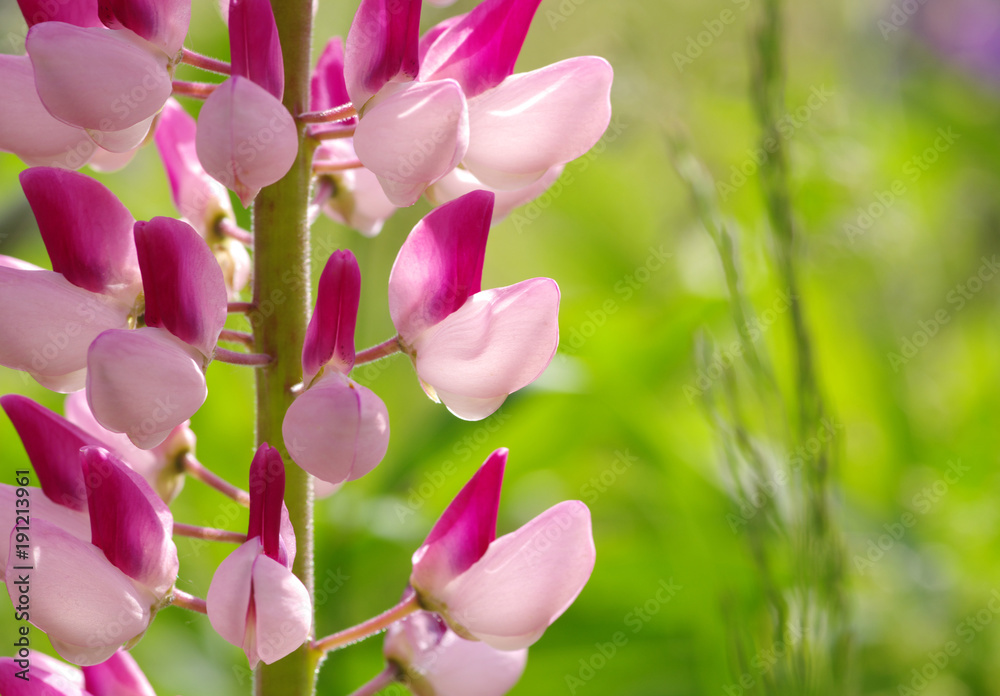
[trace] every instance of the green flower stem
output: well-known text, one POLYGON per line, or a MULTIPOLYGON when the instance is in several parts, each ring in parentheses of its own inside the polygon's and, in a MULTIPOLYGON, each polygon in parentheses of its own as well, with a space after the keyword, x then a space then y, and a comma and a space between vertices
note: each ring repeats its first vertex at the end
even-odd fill
MULTIPOLYGON (((296 535, 297 552, 292 570, 314 597, 313 491, 309 475, 292 462, 282 436, 282 420, 294 397, 292 388, 302 381, 301 356, 310 304, 310 251, 307 215, 314 141, 306 140, 305 124, 296 123, 299 154, 285 177, 259 192, 253 207, 254 263, 254 305, 261 308, 266 301, 276 309, 269 314, 259 312, 259 325, 255 326, 256 352, 274 357, 271 363, 257 371, 257 443, 266 442, 279 450, 286 464, 285 500, 296 535)), ((312 28, 312 0, 288 0, 271 2, 282 49, 285 77, 283 103, 293 116, 308 110, 312 28)), ((256 696, 311 696, 315 691, 315 678, 320 655, 304 646, 270 665, 261 664, 254 675, 256 696)))

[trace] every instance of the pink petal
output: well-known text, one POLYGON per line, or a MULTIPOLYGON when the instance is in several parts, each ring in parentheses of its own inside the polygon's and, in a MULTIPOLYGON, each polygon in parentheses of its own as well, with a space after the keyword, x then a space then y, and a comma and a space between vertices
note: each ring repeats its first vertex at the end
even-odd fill
POLYGON ((559 288, 552 279, 536 278, 507 287, 480 292, 473 296, 457 311, 438 324, 424 332, 413 345, 416 371, 421 380, 433 387, 439 399, 458 417, 469 420, 483 419, 498 407, 506 395, 523 387, 536 379, 550 363, 558 344, 558 320, 559 288))
POLYGON ((276 560, 284 561, 279 552, 285 482, 285 471, 283 461, 278 450, 263 442, 258 449, 251 464, 249 475, 250 491, 250 516, 248 528, 248 539, 260 537, 264 554, 276 560))
POLYGON ((83 28, 59 22, 46 22, 30 28, 26 40, 26 46, 33 65, 39 97, 53 116, 69 124, 97 131, 114 131, 123 130, 153 116, 162 106, 173 89, 167 69, 167 56, 138 37, 128 38, 124 33, 102 28, 83 28))
POLYGON ((284 72, 280 42, 270 2, 266 0, 231 0, 228 14, 232 75, 246 78, 261 86, 278 100, 282 100, 284 84, 284 72))
POLYGON ((113 154, 118 154, 124 156, 132 152, 145 141, 156 117, 155 113, 130 126, 121 129, 87 130, 89 137, 101 148, 113 154))
POLYGON ((172 218, 157 217, 147 222, 135 223, 134 233, 145 297, 145 321, 148 326, 161 327, 200 351, 207 358, 213 354, 220 333, 226 321, 228 297, 222 272, 207 244, 190 225, 172 218))
POLYGON ((426 81, 452 78, 459 82, 469 99, 499 84, 512 73, 533 17, 541 0, 485 0, 458 21, 451 21, 445 30, 435 35, 433 42, 422 51, 419 80, 426 81))
POLYGON ((63 22, 83 27, 91 27, 100 26, 101 22, 98 16, 97 0, 67 0, 63 2, 51 2, 47 0, 17 0, 23 16, 29 27, 39 23, 53 21, 63 22))
POLYGON ((322 211, 333 220, 350 227, 368 237, 374 237, 380 232, 386 219, 396 211, 397 207, 389 200, 377 178, 371 171, 361 168, 340 173, 323 175, 332 181, 333 195, 322 201, 322 211))
POLYGON ((195 413, 208 395, 202 366, 203 358, 197 351, 162 329, 148 327, 131 331, 109 331, 102 334, 92 343, 88 355, 87 396, 93 414, 104 427, 114 432, 125 433, 138 448, 149 449, 161 443, 174 428, 195 413))
MULTIPOLYGON (((224 639, 235 646, 244 647, 247 630, 247 617, 251 600, 252 584, 252 569, 255 561, 263 551, 259 538, 253 538, 242 544, 219 565, 212 579, 206 598, 208 617, 213 628, 224 639)), ((253 666, 256 661, 248 652, 247 656, 253 666)))
POLYGON ((235 218, 226 187, 209 176, 202 166, 196 151, 196 121, 172 98, 165 103, 155 133, 155 142, 167 174, 174 203, 179 213, 206 239, 211 231, 214 235, 214 228, 220 218, 235 218))
POLYGON ((493 90, 484 93, 469 102, 470 141, 464 164, 479 179, 489 186, 504 189, 520 188, 534 182, 553 166, 566 163, 586 153, 602 136, 610 120, 611 67, 604 59, 590 56, 566 60, 535 71, 511 76, 493 90))
POLYGON ((150 618, 150 598, 135 588, 127 576, 108 562, 99 549, 74 537, 43 519, 32 519, 32 541, 29 561, 18 560, 12 553, 7 563, 7 588, 16 607, 18 596, 16 565, 34 565, 30 579, 30 621, 37 627, 47 633, 57 650, 65 659, 78 664, 96 664, 107 659, 123 644, 139 636, 147 628, 150 618))
POLYGON ((353 254, 349 251, 337 250, 330 256, 320 277, 315 308, 308 325, 302 356, 304 383, 309 384, 319 371, 329 363, 332 368, 347 374, 354 365, 355 353, 354 335, 360 296, 361 283, 360 270, 353 254))
POLYGON ((382 459, 387 451, 389 435, 389 421, 385 405, 372 391, 352 381, 340 372, 331 371, 297 397, 286 413, 282 428, 283 436, 290 455, 300 467, 320 479, 334 484, 359 478, 373 469, 382 459))
POLYGON ((372 96, 386 84, 398 77, 414 79, 418 72, 418 55, 419 25, 421 4, 419 0, 361 0, 347 37, 345 55, 345 74, 347 90, 355 107, 360 111, 372 96))
POLYGON ((0 692, 6 696, 94 696, 84 690, 83 676, 79 670, 44 654, 30 649, 27 654, 27 668, 22 658, 4 657, 0 658, 0 692), (27 679, 17 676, 19 673, 27 679))
POLYGON ((189 28, 191 13, 191 0, 99 0, 99 16, 104 25, 111 29, 128 29, 160 48, 163 52, 172 57, 180 51, 189 28))
POLYGON ((589 509, 580 501, 566 501, 549 509, 517 530, 494 541, 481 559, 440 593, 437 598, 447 609, 446 621, 457 631, 464 631, 498 649, 513 650, 528 647, 572 604, 588 580, 594 567, 595 555, 589 509))
MULTIPOLYGON (((314 111, 328 110, 350 103, 344 75, 344 56, 342 40, 338 37, 334 37, 327 44, 318 61, 310 82, 310 109, 314 111)), ((357 117, 330 124, 315 124, 310 127, 313 133, 326 132, 356 125, 357 117)))
POLYGON ((83 166, 94 154, 97 149, 84 130, 66 124, 50 115, 40 100, 35 85, 34 74, 30 59, 26 56, 0 55, 0 91, 5 96, 0 102, 0 120, 5 126, 0 131, 0 151, 12 152, 31 166, 56 166, 73 169, 83 166))
POLYGON ((257 655, 265 664, 270 664, 284 657, 303 644, 309 637, 312 625, 312 601, 304 585, 288 568, 266 556, 259 556, 253 564, 252 575, 253 591, 255 598, 255 638, 257 655))
POLYGON ((55 272, 60 273, 73 284, 92 292, 121 295, 124 302, 131 304, 141 288, 141 279, 132 232, 135 219, 111 191, 91 177, 63 169, 36 167, 21 172, 20 181, 26 197, 33 211, 55 272))
POLYGON ((166 505, 143 478, 106 450, 99 447, 87 447, 81 450, 84 473, 86 477, 93 544, 100 549, 111 563, 145 589, 155 598, 162 600, 169 592, 177 578, 178 568, 177 550, 172 540, 173 518, 166 505))
POLYGON ((468 144, 468 120, 465 99, 458 84, 450 80, 431 83, 406 83, 372 103, 358 124, 354 138, 354 146, 360 161, 378 176, 388 198, 397 206, 411 206, 427 187, 452 170, 464 157, 468 144))
POLYGON ((115 305, 105 296, 93 293, 71 284, 60 274, 49 271, 27 271, 0 266, 0 324, 4 329, 0 334, 0 364, 28 372, 50 389, 68 392, 81 389, 85 380, 86 354, 89 345, 102 332, 108 329, 127 326, 129 309, 115 305))
POLYGON ((156 696, 149 682, 132 656, 124 650, 118 650, 109 660, 97 665, 84 667, 83 671, 87 691, 94 696, 156 696))
POLYGON ((502 480, 507 458, 508 450, 501 448, 492 453, 472 478, 463 488, 444 512, 422 545, 413 555, 413 570, 409 582, 423 597, 433 597, 453 579, 465 571, 483 556, 490 544, 496 537, 496 528, 502 480))
MULTIPOLYGON (((48 499, 58 504, 77 511, 87 511, 87 499, 84 474, 79 453, 82 447, 101 444, 98 440, 60 416, 24 396, 12 394, 0 397, 0 403, 10 419, 24 446, 43 492, 48 499)), ((0 529, 0 534, 6 533, 7 529, 0 529)))
MULTIPOLYGON (((89 542, 91 537, 90 522, 86 504, 80 512, 54 502, 36 488, 28 488, 30 499, 30 515, 48 522, 81 541, 89 542)), ((9 546, 10 534, 17 524, 16 518, 20 511, 16 504, 18 497, 14 486, 0 483, 0 504, 5 506, 0 513, 0 559, 8 558, 10 550, 9 546)), ((0 566, 0 582, 5 581, 5 568, 0 566)))
POLYGON ((401 247, 390 274, 388 293, 389 310, 394 326, 404 342, 412 344, 425 329, 438 323, 464 305, 469 297, 480 291, 482 270, 493 205, 493 194, 483 191, 473 192, 433 210, 416 225, 401 247))
POLYGON ((135 148, 126 152, 114 153, 99 147, 98 147, 91 158, 87 163, 91 170, 98 172, 116 172, 128 165, 137 153, 139 148, 135 148))
POLYGON ((298 153, 298 138, 294 121, 284 106, 267 91, 252 81, 236 76, 222 83, 205 102, 199 116, 196 144, 199 159, 209 175, 237 193, 244 205, 248 206, 260 189, 276 182, 289 171, 298 153))
POLYGON ((510 190, 492 189, 481 182, 466 169, 457 168, 429 188, 426 193, 428 198, 433 205, 439 205, 456 199, 472 191, 479 190, 489 190, 495 194, 495 202, 493 211, 492 222, 496 223, 508 216, 514 209, 528 203, 541 196, 557 181, 563 170, 562 164, 549 169, 540 179, 522 188, 510 190))

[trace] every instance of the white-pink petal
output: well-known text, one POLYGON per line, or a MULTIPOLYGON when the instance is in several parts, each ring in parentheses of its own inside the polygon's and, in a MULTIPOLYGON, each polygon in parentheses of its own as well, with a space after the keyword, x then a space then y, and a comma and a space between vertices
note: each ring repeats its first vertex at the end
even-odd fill
POLYGON ((553 166, 566 163, 586 153, 601 137, 610 122, 610 91, 613 74, 610 65, 601 57, 585 56, 562 61, 535 71, 512 75, 495 88, 469 100, 469 147, 463 163, 481 182, 500 190, 521 188, 539 179, 553 166))
POLYGON ((256 624, 254 628, 256 635, 256 651, 261 661, 270 664, 286 656, 305 642, 309 635, 312 623, 312 604, 308 592, 302 583, 288 568, 267 556, 260 555, 253 565, 253 590, 255 597, 256 624))
POLYGON ((493 412, 508 394, 525 386, 539 377, 553 357, 558 344, 558 318, 559 290, 555 281, 545 278, 535 278, 507 287, 479 292, 468 299, 461 308, 425 331, 414 341, 415 365, 419 378, 433 388, 439 398, 457 417, 477 421, 493 412))
POLYGON ((457 168, 429 188, 426 193, 432 204, 436 206, 449 202, 475 190, 488 190, 496 194, 492 218, 492 222, 496 223, 510 214, 513 210, 534 200, 542 195, 556 182, 563 170, 562 164, 551 168, 538 180, 521 188, 506 190, 492 188, 481 182, 469 170, 457 168))

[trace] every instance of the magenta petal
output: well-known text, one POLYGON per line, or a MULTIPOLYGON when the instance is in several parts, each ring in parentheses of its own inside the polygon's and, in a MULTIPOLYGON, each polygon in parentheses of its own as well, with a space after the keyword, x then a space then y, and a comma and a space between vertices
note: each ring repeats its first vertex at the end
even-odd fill
POLYGON ((280 535, 285 485, 285 471, 283 461, 278 450, 263 442, 258 449, 251 464, 249 475, 250 497, 250 516, 248 528, 248 539, 260 537, 264 554, 276 560, 284 560, 279 558, 280 535))
POLYGON ((410 344, 427 328, 436 324, 463 306, 469 297, 480 291, 482 271, 494 200, 493 194, 485 191, 475 191, 435 209, 418 222, 401 247, 390 273, 388 293, 390 316, 402 340, 410 344))
POLYGON ((30 673, 23 664, 18 664, 13 657, 0 657, 0 692, 6 696, 94 696, 84 689, 83 676, 78 669, 40 652, 31 650, 26 654, 30 664, 30 673), (19 677, 19 673, 23 676, 29 676, 29 680, 19 677))
POLYGON ((471 98, 499 84, 512 73, 533 17, 541 0, 485 0, 458 21, 452 21, 444 31, 435 35, 432 43, 423 50, 420 68, 420 81, 426 81, 451 78, 461 83, 467 97, 471 98))
POLYGON ((104 25, 111 29, 124 28, 130 30, 158 47, 171 57, 180 51, 189 28, 191 13, 191 0, 98 0, 100 18, 104 25))
POLYGON ((278 100, 282 100, 284 84, 284 72, 280 42, 270 2, 266 0, 231 0, 229 6, 228 24, 230 33, 230 43, 232 75, 246 78, 261 86, 278 100))
POLYGON ((61 274, 42 270, 21 270, 3 262, 0 266, 0 333, 0 364, 29 372, 45 386, 56 391, 72 392, 83 388, 86 366, 86 353, 91 342, 103 331, 127 326, 130 307, 117 306, 106 296, 90 292, 71 284, 61 274))
POLYGON ((235 218, 226 187, 209 176, 202 166, 196 151, 196 122, 177 101, 171 98, 166 103, 161 113, 155 133, 155 142, 167 174, 174 203, 180 213, 202 236, 207 238, 221 218, 235 218))
POLYGON ((93 27, 102 25, 98 15, 97 0, 70 0, 54 2, 47 0, 17 0, 19 7, 29 28, 39 23, 53 21, 63 22, 82 27, 93 27))
POLYGON ((387 83, 400 75, 413 79, 418 73, 418 53, 421 0, 361 0, 347 37, 345 55, 345 73, 347 90, 355 107, 360 111, 369 99, 387 83))
POLYGON ((133 228, 145 296, 145 321, 148 326, 161 327, 200 351, 207 359, 213 354, 220 333, 226 321, 228 297, 222 272, 213 254, 204 241, 189 224, 171 218, 157 217, 147 222, 137 222, 133 228))
POLYGON ((504 447, 492 453, 472 478, 463 488, 441 516, 422 545, 413 555, 413 570, 409 581, 421 596, 434 597, 452 580, 465 571, 483 556, 490 544, 496 537, 496 528, 502 481, 508 453, 504 447))
MULTIPOLYGON (((310 109, 314 111, 327 110, 350 103, 345 80, 343 44, 339 37, 334 37, 328 43, 320 56, 310 82, 310 109)), ((314 134, 356 125, 357 117, 331 124, 312 124, 311 130, 314 134)))
POLYGON ((127 651, 119 650, 110 658, 106 661, 97 665, 83 667, 86 688, 87 692, 93 696, 156 696, 152 687, 133 657, 127 651))
POLYGON ((387 450, 389 435, 389 421, 386 407, 374 392, 354 382, 339 372, 331 371, 297 397, 288 410, 283 421, 282 432, 290 455, 300 467, 320 479, 335 484, 359 478, 373 469, 383 458, 387 450))
POLYGON ((295 122, 282 104, 263 88, 246 78, 235 76, 221 84, 205 102, 199 116, 196 143, 198 157, 209 175, 237 193, 244 205, 248 206, 260 189, 276 182, 289 171, 298 153, 298 140, 295 122))
POLYGON ((202 404, 208 395, 202 366, 204 359, 197 351, 162 329, 149 327, 130 331, 106 331, 92 343, 88 353, 87 396, 93 415, 104 427, 114 432, 125 433, 138 448, 149 449, 161 443, 175 427, 191 417, 202 404))
POLYGON ((30 166, 56 166, 73 169, 83 166, 98 149, 82 129, 68 125, 55 118, 46 110, 37 93, 32 65, 28 56, 0 55, 0 92, 5 96, 0 102, 0 122, 5 126, 0 131, 0 151, 12 152, 30 166))
POLYGON ((428 186, 452 170, 464 157, 468 144, 468 117, 465 99, 458 84, 450 79, 431 83, 410 83, 396 87, 371 104, 358 124, 354 138, 354 147, 360 161, 378 176, 388 198, 397 206, 412 205, 428 186))
POLYGON ((86 480, 93 544, 102 550, 110 562, 158 599, 163 599, 174 584, 178 571, 177 549, 172 540, 173 518, 168 508, 142 477, 130 469, 116 457, 101 447, 86 447, 81 452, 86 480))
MULTIPOLYGON (((28 564, 35 566, 31 572, 31 622, 46 633, 59 653, 66 659, 77 664, 97 664, 107 659, 122 645, 141 635, 147 628, 150 618, 150 597, 137 589, 126 575, 112 565, 98 548, 73 536, 42 519, 34 518, 32 522, 32 542, 28 564)), ((7 577, 16 572, 11 566, 26 564, 12 555, 7 564, 7 577)), ((8 582, 8 592, 13 594, 16 605, 16 583, 8 582)))
POLYGON ((43 492, 53 502, 78 511, 87 510, 86 486, 79 453, 82 447, 100 444, 98 440, 60 416, 25 397, 13 394, 0 397, 0 403, 14 426, 24 446, 43 492))
POLYGON ((422 381, 433 387, 439 399, 458 417, 468 420, 477 420, 488 416, 502 403, 507 394, 522 388, 537 378, 550 363, 558 344, 558 322, 559 288, 552 279, 536 278, 507 287, 480 292, 473 296, 458 310, 420 335, 414 344, 416 372, 422 381))
POLYGON ((333 368, 347 374, 353 366, 355 357, 354 335, 360 296, 361 280, 359 267, 353 254, 349 251, 337 250, 330 256, 320 277, 315 309, 308 326, 302 356, 304 383, 308 384, 325 365, 331 362, 333 368))
POLYGON ((595 554, 589 509, 580 501, 566 501, 551 508, 513 532, 494 541, 482 558, 434 598, 447 608, 445 618, 456 631, 464 631, 498 649, 513 650, 527 647, 537 640, 548 626, 572 604, 590 577, 595 563, 595 554))
POLYGON ((92 292, 127 295, 128 302, 136 296, 141 286, 141 279, 132 232, 134 218, 111 191, 91 177, 67 170, 45 167, 35 167, 21 172, 20 181, 26 197, 33 211, 52 264, 52 270, 61 274, 73 284, 92 292))
POLYGON ((98 27, 83 28, 59 22, 47 22, 33 26, 26 37, 26 46, 33 65, 39 97, 52 115, 67 123, 96 131, 114 131, 123 130, 153 116, 171 94, 172 84, 167 69, 167 55, 137 37, 129 38, 124 33, 98 27))
POLYGON ((534 182, 553 166, 566 163, 586 153, 599 139, 607 128, 611 116, 610 91, 613 76, 611 67, 605 59, 589 56, 566 60, 535 71, 511 76, 497 87, 469 101, 470 142, 464 165, 479 179, 490 186, 505 189, 519 188, 534 182))

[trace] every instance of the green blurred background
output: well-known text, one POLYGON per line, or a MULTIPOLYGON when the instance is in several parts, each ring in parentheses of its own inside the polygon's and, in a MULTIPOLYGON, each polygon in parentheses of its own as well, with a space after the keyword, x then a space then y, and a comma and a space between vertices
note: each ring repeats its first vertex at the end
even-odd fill
MULTIPOLYGON (((753 156, 759 135, 749 98, 751 31, 762 15, 759 0, 603 2, 596 0, 543 0, 518 66, 527 71, 573 55, 604 55, 615 68, 613 127, 593 152, 571 164, 552 191, 493 228, 487 257, 484 288, 545 274, 561 286, 561 351, 539 383, 509 398, 498 414, 479 424, 459 421, 424 396, 405 357, 359 369, 357 378, 377 391, 389 407, 392 435, 387 458, 375 471, 317 505, 317 632, 324 636, 393 605, 409 577, 409 557, 447 503, 493 448, 511 449, 499 525, 503 534, 564 498, 582 498, 592 509, 598 560, 593 577, 577 601, 531 650, 526 673, 512 693, 649 696, 755 693, 769 666, 753 667, 753 688, 738 687, 733 646, 756 632, 763 592, 745 527, 730 524, 736 507, 727 489, 718 437, 699 399, 694 337, 708 335, 725 347, 737 338, 719 258, 671 164, 667 133, 680 133, 724 188, 719 202, 737 229, 747 295, 763 323, 758 345, 769 352, 784 390, 790 379, 790 334, 753 156)), ((853 652, 849 690, 857 694, 1000 695, 1000 624, 989 602, 1000 586, 1000 477, 997 473, 1000 269, 991 266, 1000 247, 1000 56, 987 56, 1000 40, 1000 9, 993 1, 788 2, 786 17, 791 188, 800 237, 797 261, 806 321, 813 335, 820 383, 836 425, 835 520, 843 535, 853 652), (956 20, 971 5, 982 13, 976 21, 956 20)), ((205 617, 172 608, 162 612, 133 652, 161 695, 226 696, 249 692, 243 653, 215 635, 205 617)), ((209 369, 210 396, 194 420, 200 461, 241 486, 251 457, 253 387, 248 369, 215 363, 209 369)), ((423 202, 392 217, 379 237, 369 240, 324 218, 315 225, 314 278, 332 249, 350 247, 360 260, 364 283, 357 344, 368 346, 392 335, 384 290, 395 251, 428 206, 423 202)), ((137 219, 175 214, 156 150, 149 146, 122 172, 94 175, 116 192, 137 219)), ((48 263, 17 180, 21 161, 0 157, 0 253, 48 263)), ((378 638, 329 656, 320 674, 320 694, 347 694, 382 668, 378 638)), ((172 507, 177 521, 245 529, 246 515, 191 480, 172 507)), ((202 596, 229 547, 202 548, 180 538, 180 589, 202 596)), ((210 2, 197 1, 188 47, 211 55, 226 56, 225 28, 210 2)), ((319 2, 315 49, 348 26, 356 3, 319 2)), ((58 411, 62 398, 7 370, 0 372, 0 393, 25 393, 58 411)), ((4 484, 27 459, 7 419, 0 419, 4 484)), ((8 0, 1 6, 5 52, 22 52, 18 7, 8 0)), ((10 654, 15 625, 6 596, 0 599, 0 652, 10 654)), ((425 27, 474 4, 460 0, 449 10, 425 8, 425 27)), ((785 460, 780 442, 761 442, 785 460)), ((32 631, 35 646, 48 650, 40 631, 32 631)))

